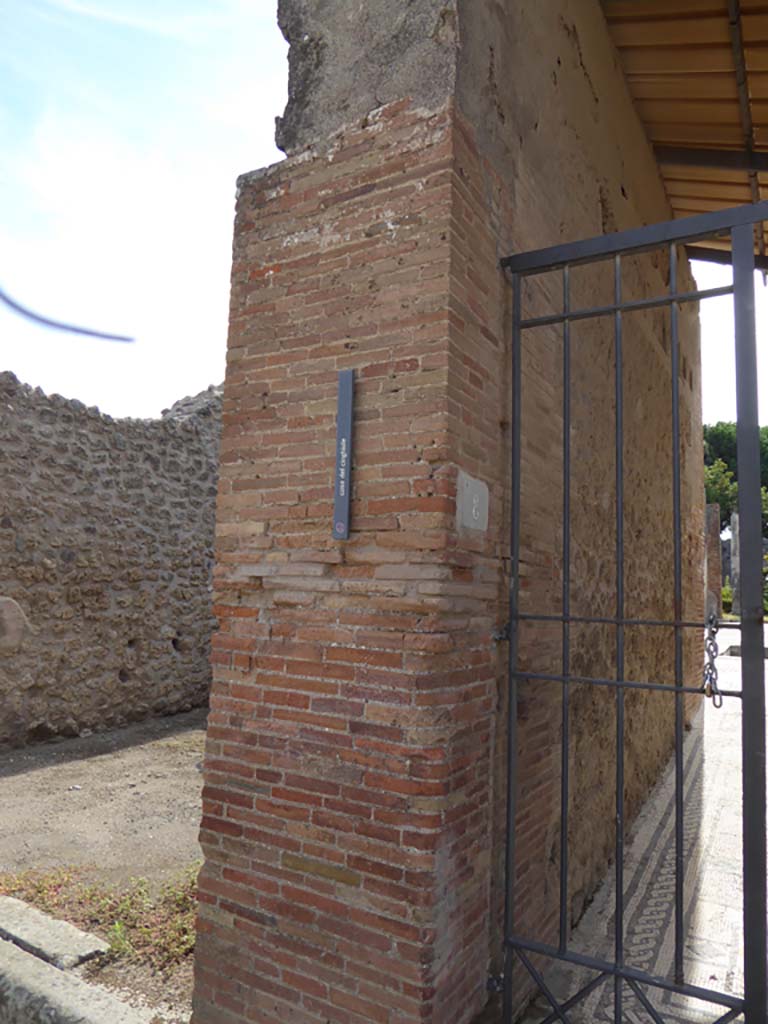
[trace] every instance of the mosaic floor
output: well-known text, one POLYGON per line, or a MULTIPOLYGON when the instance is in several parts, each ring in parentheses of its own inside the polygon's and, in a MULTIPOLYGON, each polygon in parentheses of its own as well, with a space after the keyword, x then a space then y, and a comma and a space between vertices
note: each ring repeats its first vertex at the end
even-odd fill
MULTIPOLYGON (((743 994, 743 972, 741 850, 741 782, 740 701, 726 698, 720 710, 707 701, 685 738, 685 905, 686 911, 685 982, 734 995, 743 994)), ((626 963, 656 976, 672 977, 674 926, 674 764, 670 764, 633 828, 625 855, 625 881, 626 963)), ((611 872, 572 936, 570 949, 612 961, 614 899, 615 889, 611 872)), ((643 989, 663 1024, 715 1024, 728 1008, 686 998, 656 989, 643 989)), ((613 981, 606 981, 567 1013, 567 1024, 614 1024, 613 981)), ((595 977, 595 971, 551 969, 546 972, 546 981, 560 1001, 595 977)), ((654 1018, 625 984, 622 1019, 629 1024, 654 1024, 654 1018)), ((740 688, 740 658, 718 658, 721 688, 740 688)), ((552 1010, 542 996, 525 1016, 525 1024, 544 1021, 552 1010)), ((743 1021, 741 1014, 730 1020, 743 1021)))

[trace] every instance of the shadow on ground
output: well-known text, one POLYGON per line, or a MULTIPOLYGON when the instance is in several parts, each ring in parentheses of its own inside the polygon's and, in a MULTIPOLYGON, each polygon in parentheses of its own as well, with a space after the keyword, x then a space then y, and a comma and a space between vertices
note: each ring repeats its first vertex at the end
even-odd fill
POLYGON ((21 748, 17 747, 0 746, 0 779, 44 767, 116 752, 127 748, 152 742, 157 738, 205 729, 208 708, 201 708, 173 715, 149 719, 117 729, 71 738, 55 739, 21 748))

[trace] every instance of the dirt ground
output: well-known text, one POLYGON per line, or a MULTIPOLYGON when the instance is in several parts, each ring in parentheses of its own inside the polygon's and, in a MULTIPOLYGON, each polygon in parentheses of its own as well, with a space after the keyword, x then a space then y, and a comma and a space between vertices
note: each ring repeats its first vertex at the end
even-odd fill
MULTIPOLYGON (((206 709, 136 724, 124 729, 22 749, 0 751, 0 786, 3 792, 0 819, 0 873, 45 872, 60 868, 75 869, 79 878, 119 890, 133 878, 147 879, 150 891, 156 892, 202 859, 198 842, 206 709)), ((191 1013, 192 959, 188 958, 162 973, 144 964, 121 960, 92 961, 78 970, 89 982, 110 988, 133 1006, 154 1008, 156 1024, 187 1024, 191 1013)))
POLYGON ((199 859, 198 833, 206 712, 205 708, 171 717, 155 719, 114 731, 16 750, 0 751, 0 785, 2 789, 2 814, 0 818, 0 871, 45 870, 61 866, 78 867, 95 880, 116 884, 141 876, 156 886, 199 859))

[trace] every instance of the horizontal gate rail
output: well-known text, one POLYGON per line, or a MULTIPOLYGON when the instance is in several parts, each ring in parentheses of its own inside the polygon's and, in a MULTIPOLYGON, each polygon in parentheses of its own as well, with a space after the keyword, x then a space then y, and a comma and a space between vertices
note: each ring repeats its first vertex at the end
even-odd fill
POLYGON ((641 970, 572 951, 561 953, 556 946, 516 936, 512 936, 507 939, 507 945, 515 951, 521 950, 549 957, 581 967, 597 971, 603 974, 630 980, 656 988, 725 1007, 740 1012, 744 1009, 744 999, 718 991, 682 983, 677 983, 667 978, 648 974, 641 970))
POLYGON ((730 233, 733 228, 768 220, 768 200, 751 205, 734 207, 644 227, 617 232, 587 240, 554 246, 506 257, 501 260, 501 267, 516 274, 524 275, 549 271, 560 268, 566 264, 573 265, 610 258, 616 255, 625 255, 650 251, 667 245, 692 242, 730 233))
MULTIPOLYGON (((636 689, 656 691, 671 694, 692 694, 700 696, 705 694, 704 686, 694 687, 673 684, 657 683, 629 680, 571 675, 564 675, 556 673, 537 673, 518 670, 516 674, 519 679, 566 683, 572 682, 590 685, 627 689, 636 689)), ((730 696, 741 697, 741 691, 733 691, 719 690, 721 696, 730 696)))
POLYGON ((732 284, 713 288, 680 293, 658 298, 630 301, 613 305, 581 308, 573 311, 522 320, 520 324, 521 329, 526 329, 561 323, 568 323, 603 316, 613 315, 623 311, 641 311, 650 309, 668 307, 678 303, 695 302, 704 299, 732 295, 734 290, 732 284))
MULTIPOLYGON (((620 624, 626 626, 671 627, 691 628, 703 631, 709 626, 707 622, 695 620, 676 620, 674 617, 666 620, 654 619, 605 617, 530 613, 518 613, 516 617, 517 621, 560 622, 568 622, 582 624, 606 624, 613 625, 620 624)), ((739 623, 730 621, 718 621, 718 629, 740 629, 739 623)))

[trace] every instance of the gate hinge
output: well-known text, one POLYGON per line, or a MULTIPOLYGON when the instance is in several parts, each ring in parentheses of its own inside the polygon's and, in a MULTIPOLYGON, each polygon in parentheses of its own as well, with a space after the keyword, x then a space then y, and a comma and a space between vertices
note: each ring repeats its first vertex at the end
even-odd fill
POLYGON ((490 975, 487 980, 486 988, 489 993, 499 993, 503 992, 504 986, 504 974, 499 974, 497 975, 490 975))
POLYGON ((492 639, 497 643, 509 641, 511 636, 511 625, 508 621, 501 629, 497 630, 492 633, 492 639))

